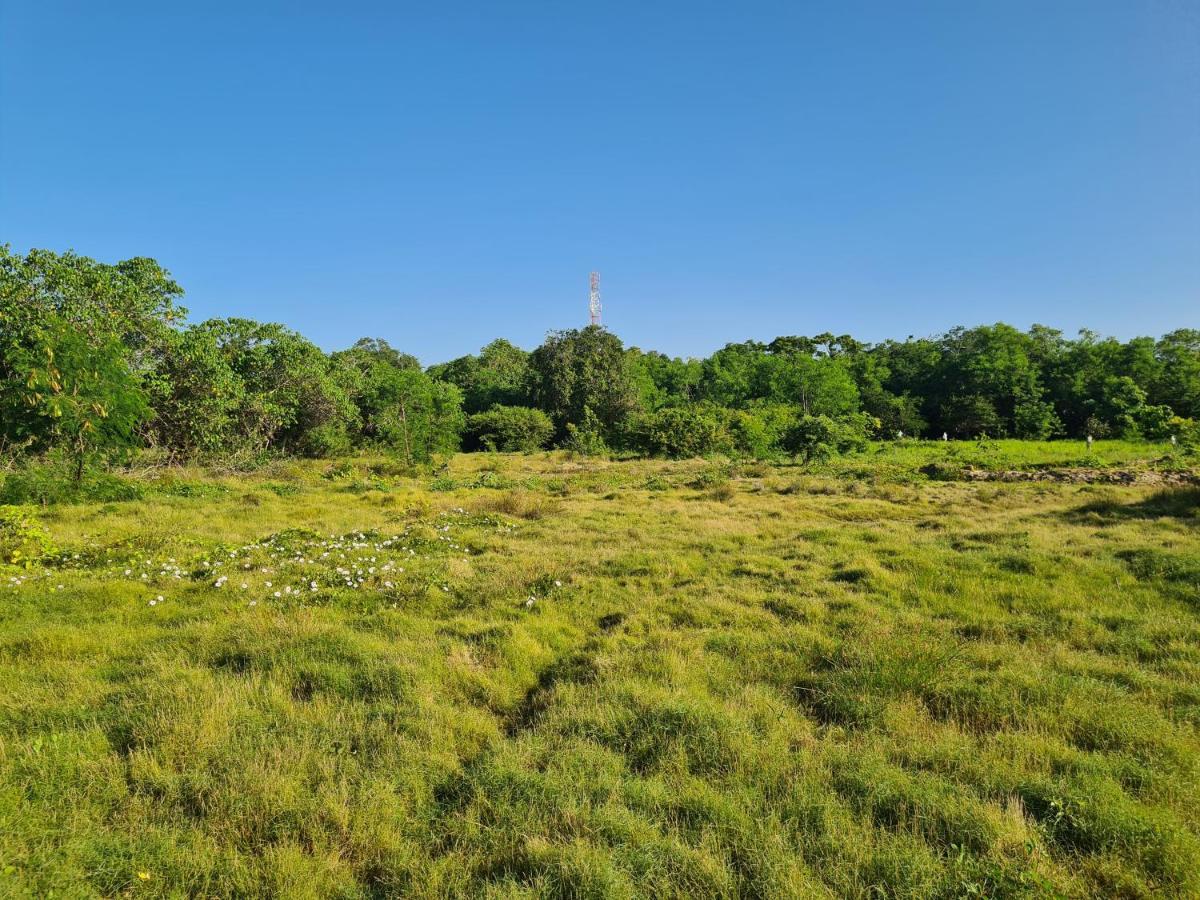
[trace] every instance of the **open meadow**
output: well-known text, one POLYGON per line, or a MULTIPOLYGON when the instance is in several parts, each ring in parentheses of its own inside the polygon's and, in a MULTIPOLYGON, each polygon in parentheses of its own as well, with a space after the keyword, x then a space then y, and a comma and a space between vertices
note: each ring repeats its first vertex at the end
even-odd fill
MULTIPOLYGON (((6 568, 0 593, 0 894, 7 896, 381 897, 386 896, 730 897, 1197 896, 1200 885, 1200 491, 1195 486, 938 480, 920 472, 935 457, 980 454, 998 470, 1067 460, 1080 449, 1009 442, 966 451, 929 444, 875 449, 813 471, 790 465, 598 460, 560 454, 459 454, 444 471, 414 476, 382 458, 276 463, 241 476, 198 469, 158 469, 121 476, 133 499, 25 509, 24 535, 40 544, 41 561, 6 568)), ((1150 472, 1146 448, 1112 442, 1093 459, 1150 472)))

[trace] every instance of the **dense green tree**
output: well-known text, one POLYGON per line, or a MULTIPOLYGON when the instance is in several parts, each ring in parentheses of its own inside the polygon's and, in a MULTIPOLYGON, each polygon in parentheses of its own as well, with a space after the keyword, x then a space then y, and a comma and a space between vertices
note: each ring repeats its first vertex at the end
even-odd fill
POLYGON ((594 418, 606 440, 638 407, 638 399, 629 360, 619 338, 597 325, 582 329, 551 333, 545 342, 531 354, 532 392, 536 404, 550 416, 561 433, 566 434, 568 423, 584 428, 587 418, 594 418))
POLYGON ((1168 406, 1178 415, 1187 418, 1200 419, 1200 329, 1180 329, 1163 336, 1155 345, 1155 353, 1160 365, 1155 382, 1147 387, 1152 402, 1168 406))
POLYGON ((381 411, 377 423, 377 432, 383 443, 401 455, 408 463, 425 462, 458 450, 465 421, 461 391, 454 385, 438 381, 418 370, 399 369, 375 384, 375 403, 381 411))
POLYGON ((200 453, 213 453, 237 449, 247 442, 240 430, 246 386, 222 350, 215 329, 191 328, 170 334, 157 348, 158 358, 149 387, 154 416, 147 433, 152 444, 185 456, 200 453))
POLYGON ((469 413, 477 413, 497 405, 526 406, 530 403, 530 377, 529 354, 504 339, 497 339, 483 348, 478 356, 464 356, 446 363, 430 367, 429 375, 455 385, 463 392, 465 410, 469 413))
POLYGON ((246 318, 213 319, 196 326, 198 342, 210 339, 241 384, 240 402, 232 413, 231 444, 254 450, 271 448, 317 456, 346 448, 348 438, 347 432, 355 417, 355 408, 331 361, 317 346, 282 325, 259 323, 246 318))
POLYGON ((387 447, 402 455, 407 462, 424 462, 457 449, 465 421, 462 405, 462 392, 456 385, 436 379, 422 370, 414 357, 397 352, 384 340, 363 338, 348 350, 333 354, 332 360, 339 383, 345 385, 357 414, 357 433, 361 439, 387 447))
POLYGON ((109 266, 74 254, 34 250, 20 257, 4 245, 0 246, 0 447, 20 447, 33 452, 62 449, 71 455, 77 482, 89 457, 123 453, 134 445, 138 427, 150 415, 145 392, 148 350, 171 333, 171 324, 181 313, 174 301, 182 292, 165 271, 150 259, 135 259, 109 266))

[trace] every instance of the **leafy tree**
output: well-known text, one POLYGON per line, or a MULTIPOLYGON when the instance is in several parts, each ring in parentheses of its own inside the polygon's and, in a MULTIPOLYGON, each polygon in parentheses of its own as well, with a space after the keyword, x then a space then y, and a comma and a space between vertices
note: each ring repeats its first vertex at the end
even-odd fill
POLYGON ((744 410, 726 410, 727 426, 734 452, 761 459, 773 456, 781 451, 784 437, 797 421, 798 415, 796 408, 789 404, 758 403, 744 410))
POLYGON ((589 411, 601 435, 607 438, 639 406, 629 361, 619 338, 599 326, 590 326, 584 329, 551 333, 545 342, 530 355, 532 393, 537 405, 549 415, 561 434, 565 434, 569 423, 581 427, 593 427, 586 421, 589 411))
POLYGON ((1057 416, 1051 403, 1040 399, 1030 398, 1017 399, 1013 415, 1013 429, 1016 436, 1028 439, 1045 440, 1055 434, 1061 427, 1061 423, 1057 416))
POLYGON ((563 448, 584 456, 601 456, 608 453, 609 448, 604 436, 603 425, 589 407, 585 407, 579 424, 568 422, 566 426, 566 433, 562 443, 563 448))
POLYGON ((65 322, 49 318, 39 327, 34 347, 14 347, 7 356, 8 362, 26 377, 20 389, 26 410, 22 420, 40 445, 63 449, 72 458, 74 483, 81 483, 88 460, 95 458, 111 458, 128 453, 135 444, 137 427, 150 413, 139 379, 130 369, 122 343, 113 335, 97 335, 89 340, 85 332, 65 322))
POLYGON ((667 405, 678 405, 691 402, 696 399, 702 374, 702 366, 698 360, 673 358, 657 352, 643 352, 636 348, 631 348, 628 353, 641 406, 647 409, 655 409, 667 405))
POLYGON ((240 412, 245 402, 245 384, 221 349, 215 330, 191 328, 172 334, 159 345, 154 377, 150 382, 150 398, 155 413, 147 433, 151 443, 185 456, 235 450, 244 443, 244 436, 239 432, 240 412))
POLYGON ((450 454, 458 450, 465 419, 462 407, 462 394, 456 386, 437 381, 426 374, 415 370, 399 370, 379 383, 376 399, 382 411, 378 420, 378 432, 383 442, 401 454, 408 463, 427 462, 440 455, 450 454))
POLYGON ((729 344, 702 362, 698 393, 699 397, 722 406, 733 407, 743 407, 755 399, 762 399, 770 396, 769 379, 766 371, 768 357, 765 345, 757 342, 746 342, 739 344, 729 344))
POLYGON ((1155 354, 1160 363, 1156 382, 1148 388, 1152 402, 1168 406, 1181 417, 1200 419, 1200 329, 1180 329, 1163 336, 1155 345, 1155 354))
POLYGON ((941 410, 940 420, 945 426, 946 431, 958 438, 974 438, 982 436, 1001 436, 1004 432, 1004 423, 991 400, 984 396, 976 395, 952 396, 946 401, 941 410))
POLYGON ((336 377, 331 361, 316 345, 281 325, 258 323, 250 319, 213 319, 194 327, 203 334, 196 341, 211 340, 241 385, 240 403, 233 412, 232 442, 237 448, 274 449, 316 456, 346 446, 348 428, 354 421, 355 409, 344 383, 336 377))
POLYGON ((451 453, 458 449, 465 418, 462 406, 462 392, 456 385, 438 380, 422 371, 414 358, 394 351, 386 342, 378 339, 361 339, 352 349, 333 354, 333 363, 339 374, 338 381, 346 386, 357 413, 359 435, 365 440, 382 444, 401 454, 408 463, 425 462, 440 454, 451 453))
POLYGON ((109 266, 74 254, 35 250, 21 257, 4 245, 0 247, 0 443, 38 452, 59 448, 71 455, 76 483, 81 479, 87 459, 112 457, 127 452, 135 445, 138 426, 149 414, 144 388, 147 349, 170 332, 172 321, 183 313, 173 303, 182 292, 163 269, 151 260, 135 259, 109 266))
POLYGON ((478 413, 497 405, 528 406, 530 402, 530 377, 529 354, 504 339, 498 339, 483 347, 478 357, 468 355, 446 363, 430 367, 429 375, 460 387, 464 397, 464 407, 468 413, 478 413))
POLYGON ((795 403, 803 415, 815 415, 835 418, 851 414, 860 408, 860 400, 857 388, 846 364, 832 357, 818 358, 807 356, 772 356, 764 368, 764 392, 761 399, 770 402, 795 403))

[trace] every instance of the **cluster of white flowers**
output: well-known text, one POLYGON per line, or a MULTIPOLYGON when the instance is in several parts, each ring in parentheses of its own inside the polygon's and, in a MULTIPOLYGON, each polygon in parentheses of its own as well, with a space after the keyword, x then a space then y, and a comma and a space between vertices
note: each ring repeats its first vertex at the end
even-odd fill
MULTIPOLYGON (((169 584, 181 582, 206 583, 219 592, 235 587, 251 596, 247 603, 254 607, 262 599, 304 603, 318 601, 322 590, 346 590, 383 593, 389 607, 396 607, 404 592, 431 589, 448 594, 453 590, 445 563, 454 558, 468 560, 484 551, 469 535, 482 529, 503 534, 513 533, 515 526, 496 517, 471 514, 460 508, 440 514, 435 520, 409 524, 397 533, 382 535, 365 530, 321 538, 309 532, 289 531, 235 547, 216 547, 187 561, 140 552, 125 553, 121 546, 85 548, 83 560, 79 552, 62 554, 47 565, 6 577, 7 586, 15 590, 30 581, 50 578, 56 569, 71 569, 141 584, 154 593, 144 601, 152 608, 164 602, 164 594, 156 592, 169 584)), ((64 586, 51 584, 49 590, 64 590, 64 586)))

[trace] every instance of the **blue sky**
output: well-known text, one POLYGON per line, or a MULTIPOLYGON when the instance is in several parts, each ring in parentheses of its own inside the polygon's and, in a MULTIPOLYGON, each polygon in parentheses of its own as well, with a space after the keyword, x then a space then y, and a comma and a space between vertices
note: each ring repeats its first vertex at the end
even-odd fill
POLYGON ((874 340, 1000 320, 1127 336, 1200 326, 1200 5, 1192 0, 907 2, 307 3, 100 3, 0 0, 0 242, 76 251, 108 261, 135 255, 155 256, 185 285, 192 320, 233 314, 284 322, 331 350, 366 335, 383 337, 428 363, 473 351, 497 335, 532 348, 548 330, 586 324, 587 272, 601 271, 606 323, 629 343, 683 355, 705 355, 728 341, 828 330, 874 340))

